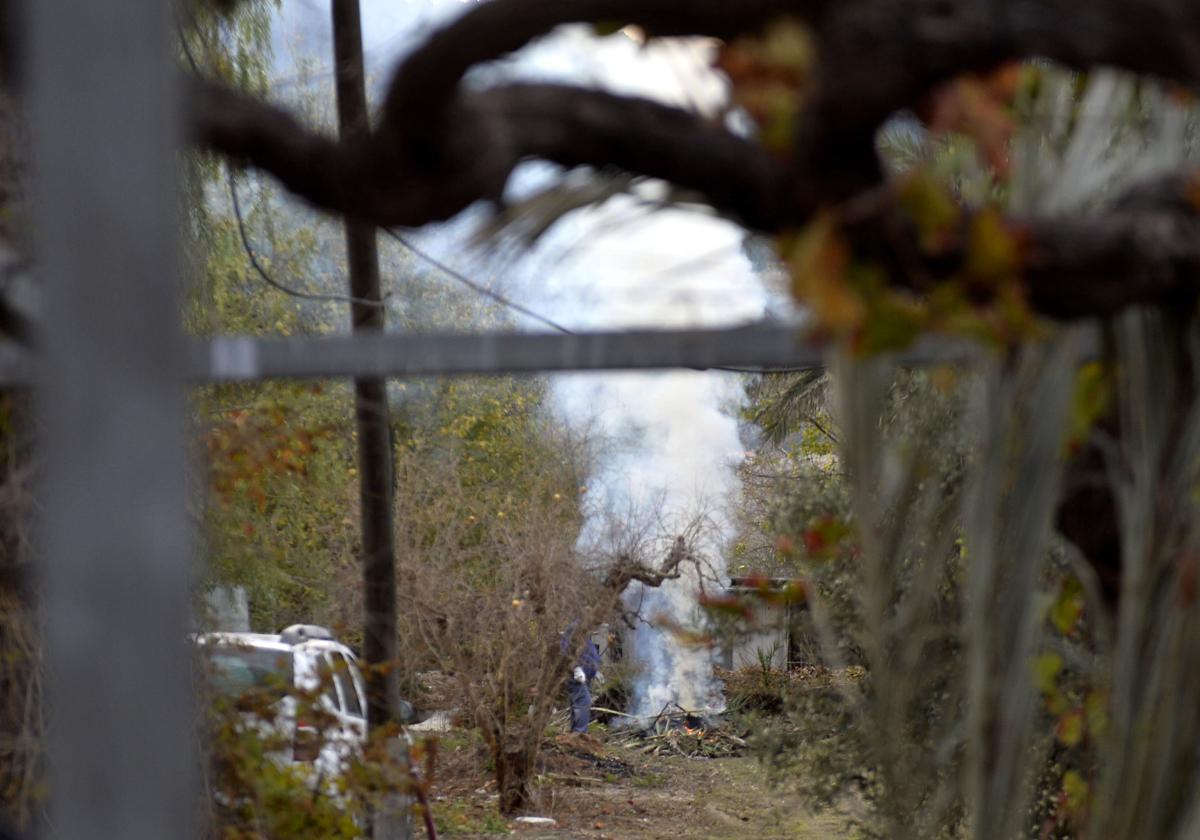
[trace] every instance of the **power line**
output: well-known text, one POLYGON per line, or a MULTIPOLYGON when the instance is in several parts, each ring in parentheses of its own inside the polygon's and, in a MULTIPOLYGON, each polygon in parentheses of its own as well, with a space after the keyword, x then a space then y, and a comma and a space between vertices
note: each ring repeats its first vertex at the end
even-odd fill
MULTIPOLYGON (((302 299, 379 306, 386 305, 382 302, 349 296, 314 293, 291 288, 274 279, 261 263, 250 241, 242 212, 234 174, 231 167, 227 167, 228 185, 242 246, 252 266, 264 282, 283 293, 302 299)), ((382 228, 383 232, 405 248, 449 277, 504 306, 529 317, 564 334, 574 334, 571 329, 477 282, 442 262, 390 228, 382 228)))
MULTIPOLYGON (((384 232, 406 249, 452 278, 478 293, 544 324, 566 335, 577 335, 577 332, 510 299, 497 292, 482 285, 442 262, 413 244, 407 239, 393 230, 385 228, 384 232)), ((795 367, 791 366, 773 366, 739 367, 714 365, 696 370, 715 370, 724 372, 750 374, 782 374, 810 370, 810 366, 795 367)))
MULTIPOLYGON (((311 300, 352 303, 359 303, 372 306, 381 306, 384 302, 344 296, 312 293, 293 289, 277 281, 269 274, 261 263, 249 240, 232 167, 227 164, 226 169, 229 191, 243 249, 250 263, 260 277, 267 285, 293 297, 311 300)), ((192 69, 198 76, 201 72, 198 63, 190 48, 181 21, 176 20, 177 33, 184 55, 192 69)))
POLYGON ((446 275, 471 289, 477 293, 487 297, 499 304, 522 314, 547 326, 561 333, 569 335, 576 334, 573 330, 475 281, 437 259, 427 252, 419 248, 406 238, 390 228, 383 228, 384 233, 418 257, 433 266, 446 275))
MULTIPOLYGON (((565 335, 576 335, 575 331, 558 322, 483 285, 441 261, 391 228, 382 228, 383 232, 404 248, 452 279, 503 306, 524 315, 565 335)), ((270 286, 288 295, 302 299, 379 306, 384 306, 385 302, 347 296, 313 293, 291 288, 273 279, 261 263, 250 242, 239 200, 234 173, 231 167, 227 167, 228 185, 242 246, 251 264, 262 280, 270 286)), ((714 366, 708 369, 737 373, 759 374, 791 372, 808 368, 749 368, 714 366)))
MULTIPOLYGON (((392 229, 382 228, 383 232, 407 250, 451 278, 499 304, 539 322, 565 335, 577 335, 575 331, 483 285, 434 257, 392 229)), ((239 201, 232 169, 228 169, 229 185, 235 214, 243 247, 250 262, 264 282, 276 289, 297 298, 348 303, 358 303, 374 306, 384 306, 385 302, 345 296, 318 294, 292 289, 274 280, 261 264, 249 241, 239 201)), ((786 373, 810 369, 806 367, 734 367, 713 365, 706 369, 734 373, 757 374, 786 373)))
MULTIPOLYGON (((291 289, 273 279, 261 264, 251 245, 245 225, 238 195, 235 178, 232 168, 227 163, 226 168, 229 192, 237 223, 242 246, 251 264, 262 280, 270 286, 291 296, 308 299, 315 299, 313 295, 291 289)), ((188 43, 186 30, 178 17, 178 8, 175 13, 176 17, 176 33, 183 53, 194 74, 199 78, 202 74, 199 64, 188 43)))
POLYGON ((263 266, 250 242, 239 200, 235 177, 232 167, 226 166, 227 180, 237 225, 242 246, 252 266, 263 281, 273 288, 296 298, 319 301, 346 303, 375 307, 385 306, 385 301, 348 296, 308 292, 291 288, 275 280, 263 266))

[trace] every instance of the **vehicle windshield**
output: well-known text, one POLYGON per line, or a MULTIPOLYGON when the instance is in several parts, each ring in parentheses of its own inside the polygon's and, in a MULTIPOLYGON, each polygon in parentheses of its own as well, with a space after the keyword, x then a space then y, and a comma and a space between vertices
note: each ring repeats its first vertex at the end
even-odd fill
POLYGON ((242 646, 206 645, 203 649, 205 668, 211 688, 221 696, 236 698, 252 692, 262 692, 281 695, 291 689, 293 682, 293 668, 291 652, 242 646))

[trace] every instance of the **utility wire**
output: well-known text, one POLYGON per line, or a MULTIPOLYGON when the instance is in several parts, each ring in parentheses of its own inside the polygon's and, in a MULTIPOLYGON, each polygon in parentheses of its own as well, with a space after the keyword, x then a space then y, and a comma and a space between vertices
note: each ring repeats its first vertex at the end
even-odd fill
MULTIPOLYGON (((436 268, 447 276, 501 305, 518 312, 563 334, 574 335, 575 331, 475 281, 437 259, 391 228, 383 228, 384 233, 413 254, 436 268)), ((385 302, 346 296, 318 294, 293 289, 273 279, 261 263, 249 240, 242 212, 233 169, 227 165, 228 186, 243 248, 252 266, 263 281, 273 288, 291 296, 303 299, 338 302, 382 307, 385 302)), ((750 368, 716 367, 715 370, 750 374, 781 373, 806 370, 799 368, 758 369, 750 368)), ((177 21, 179 38, 186 59, 195 73, 200 74, 198 62, 189 48, 183 26, 177 21)), ((696 257, 674 268, 690 264, 696 257)), ((708 254, 703 257, 710 260, 714 254, 708 254)))
POLYGON ((408 239, 390 228, 383 228, 384 233, 418 257, 436 268, 447 276, 463 284, 477 293, 489 298, 499 304, 522 314, 547 326, 561 333, 573 335, 575 331, 479 283, 440 261, 427 252, 417 247, 408 239))
MULTIPOLYGON (((403 247, 447 276, 497 303, 543 324, 563 334, 574 335, 575 331, 483 285, 444 263, 414 244, 408 239, 390 228, 382 228, 383 232, 403 247)), ((263 281, 273 288, 297 298, 377 306, 383 306, 385 302, 353 297, 311 293, 290 288, 273 279, 260 262, 250 242, 241 209, 233 169, 227 168, 229 187, 242 245, 250 262, 263 281)), ((716 366, 707 369, 736 373, 759 374, 798 372, 808 368, 750 368, 716 366)))
MULTIPOLYGON (((348 296, 314 293, 291 288, 275 280, 261 263, 249 239, 232 166, 226 163, 228 187, 243 250, 255 271, 268 286, 293 297, 309 300, 356 304, 374 307, 380 307, 384 305, 383 301, 348 296)), ((176 22, 179 40, 186 60, 198 77, 201 73, 198 62, 188 44, 185 30, 177 16, 176 22)))
MULTIPOLYGON (((261 263, 249 239, 242 211, 233 168, 227 163, 226 167, 228 186, 242 246, 250 263, 260 277, 267 285, 293 297, 311 300, 340 302, 378 307, 383 305, 382 301, 336 295, 318 294, 293 289, 277 281, 269 274, 261 263)), ((188 44, 186 34, 181 23, 177 20, 178 36, 185 57, 195 73, 201 75, 199 65, 188 44)))
MULTIPOLYGON (((479 294, 483 295, 504 306, 519 312, 564 334, 575 335, 575 331, 512 300, 497 292, 484 286, 440 261, 427 252, 417 247, 409 240, 392 229, 384 228, 384 233, 418 257, 479 294)), ((698 370, 715 370, 734 373, 757 374, 777 374, 806 371, 811 368, 779 367, 740 367, 714 366, 710 368, 694 368, 698 370)))
POLYGON ((263 266, 250 242, 239 200, 235 177, 232 167, 227 166, 228 185, 242 246, 252 266, 263 281, 273 288, 296 298, 319 301, 346 303, 375 307, 383 307, 386 301, 349 296, 308 292, 291 288, 275 280, 263 266))

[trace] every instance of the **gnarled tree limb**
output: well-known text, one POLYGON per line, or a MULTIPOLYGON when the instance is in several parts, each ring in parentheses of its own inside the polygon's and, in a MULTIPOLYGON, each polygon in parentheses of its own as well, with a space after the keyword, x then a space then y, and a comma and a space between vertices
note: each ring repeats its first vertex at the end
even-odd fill
POLYGON ((754 143, 696 115, 644 99, 553 85, 513 85, 461 96, 452 111, 455 124, 439 162, 412 165, 378 133, 360 144, 341 144, 305 128, 285 110, 212 82, 192 81, 192 134, 201 145, 274 174, 286 188, 322 209, 369 219, 383 226, 416 226, 448 218, 479 199, 498 199, 511 172, 524 159, 537 158, 567 165, 613 166, 661 179, 698 193, 715 206, 753 226, 772 227, 789 218, 799 220, 816 208, 812 196, 787 194, 791 180, 784 164, 754 143))
MULTIPOLYGON (((669 181, 752 228, 775 232, 801 224, 816 210, 879 188, 882 176, 874 154, 874 131, 895 110, 913 106, 944 80, 1016 58, 1046 57, 1076 68, 1113 65, 1200 90, 1200 5, 1180 0, 1101 0, 1082 6, 1073 0, 753 0, 735 4, 730 0, 491 0, 430 36, 395 72, 375 132, 360 141, 341 143, 307 129, 284 110, 207 81, 190 85, 193 135, 200 145, 274 174, 288 189, 323 209, 386 225, 416 226, 449 218, 478 200, 498 200, 514 167, 533 157, 570 166, 612 167, 669 181), (702 115, 632 97, 556 85, 506 85, 478 92, 461 84, 473 65, 503 56, 562 23, 588 21, 638 24, 652 34, 734 36, 760 30, 782 13, 803 19, 819 47, 819 65, 801 119, 792 156, 786 161, 702 115)), ((1168 195, 1154 185, 1100 217, 1083 220, 1021 220, 1029 242, 1026 279, 1034 308, 1054 318, 1104 314, 1192 289, 1200 262, 1198 214, 1186 197, 1190 175, 1180 174, 1168 195)), ((887 223, 886 209, 868 224, 887 223)))
POLYGON ((383 131, 401 130, 414 119, 435 121, 453 99, 463 77, 475 65, 499 58, 519 49, 561 25, 575 23, 637 24, 653 36, 703 36, 730 38, 760 30, 773 19, 784 14, 815 20, 829 4, 827 0, 616 0, 509 0, 480 4, 429 37, 427 41, 402 62, 393 75, 385 103, 383 131))
POLYGON ((652 588, 658 587, 668 580, 678 579, 681 575, 680 567, 686 562, 697 563, 696 559, 683 536, 677 536, 673 545, 657 568, 646 566, 638 560, 625 555, 619 556, 604 578, 603 585, 605 589, 615 593, 621 593, 635 581, 652 588))
MULTIPOLYGON (((1200 297, 1200 170, 1188 169, 1142 183, 1119 198, 1106 214, 1085 217, 1009 218, 1005 223, 1021 252, 1021 275, 1030 307, 1041 315, 1061 321, 1108 316, 1132 305, 1183 302, 1200 297)), ((888 187, 842 207, 837 214, 861 259, 876 260, 886 266, 893 285, 925 292, 937 279, 950 276, 967 261, 969 215, 963 219, 959 246, 931 255, 921 253, 916 234, 899 210, 895 191, 888 187)))

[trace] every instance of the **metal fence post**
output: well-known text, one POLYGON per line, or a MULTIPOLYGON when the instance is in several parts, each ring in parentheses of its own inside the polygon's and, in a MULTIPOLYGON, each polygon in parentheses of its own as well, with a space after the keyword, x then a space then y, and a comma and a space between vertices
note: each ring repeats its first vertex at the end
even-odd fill
POLYGON ((189 539, 186 513, 184 352, 177 305, 178 105, 171 37, 172 3, 160 0, 38 0, 25 4, 34 153, 38 266, 46 289, 44 367, 40 370, 41 446, 45 475, 40 557, 49 702, 50 821, 45 836, 121 840, 160 840, 193 836, 194 722, 187 650, 189 539))

